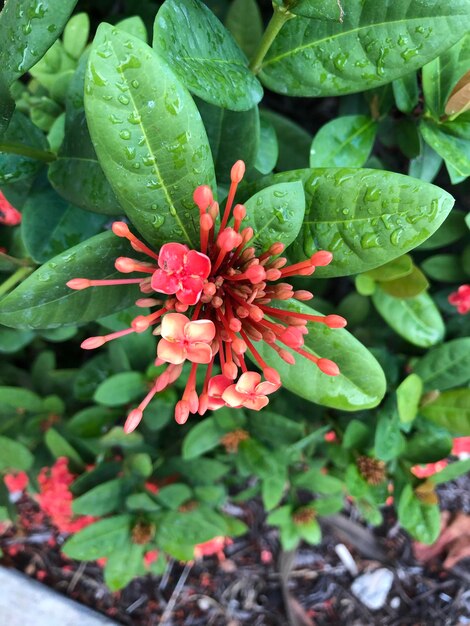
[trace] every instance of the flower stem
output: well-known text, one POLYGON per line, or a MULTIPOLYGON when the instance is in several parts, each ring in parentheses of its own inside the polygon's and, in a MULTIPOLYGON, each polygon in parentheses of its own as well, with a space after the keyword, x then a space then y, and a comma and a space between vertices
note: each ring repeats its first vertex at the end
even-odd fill
POLYGON ((47 163, 54 161, 57 157, 54 153, 22 144, 11 143, 9 142, 0 143, 0 152, 22 155, 33 159, 47 163))
POLYGON ((34 268, 27 266, 29 267, 21 267, 5 281, 0 285, 0 296, 3 295, 18 284, 32 272, 34 268))
POLYGON ((274 6, 274 12, 261 39, 258 49, 250 63, 250 68, 254 74, 258 74, 261 69, 263 61, 274 40, 286 22, 295 16, 288 11, 285 7, 274 6))

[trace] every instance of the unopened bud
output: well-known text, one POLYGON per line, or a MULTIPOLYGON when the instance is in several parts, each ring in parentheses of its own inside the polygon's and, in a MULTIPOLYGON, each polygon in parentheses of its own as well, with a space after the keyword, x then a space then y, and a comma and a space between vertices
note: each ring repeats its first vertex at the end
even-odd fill
POLYGON ((328 359, 320 358, 316 363, 319 369, 324 373, 330 376, 336 376, 340 374, 340 371, 336 363, 328 359))
POLYGON ((91 337, 84 340, 81 344, 81 348, 84 349, 95 349, 99 347, 100 347, 106 343, 106 341, 105 337, 99 336, 95 336, 97 337, 91 337))
POLYGON ((310 259, 312 265, 317 266, 325 266, 332 262, 333 256, 332 252, 322 250, 313 254, 310 259))
POLYGON ((234 183, 240 183, 245 173, 245 163, 241 160, 239 160, 232 166, 231 171, 231 181, 234 183))
POLYGON ((210 187, 206 185, 203 185, 196 188, 194 192, 193 197, 195 203, 201 211, 205 211, 213 202, 213 196, 212 191, 210 187))
POLYGON ((76 278, 67 282, 66 285, 70 288, 76 290, 82 290, 87 288, 90 287, 90 281, 89 279, 81 278, 76 278))
POLYGON ((119 237, 126 237, 128 236, 130 232, 128 226, 125 222, 119 221, 117 221, 112 224, 112 230, 115 235, 119 237))
POLYGON ((133 409, 129 414, 124 425, 124 433, 129 434, 135 430, 141 421, 143 416, 143 412, 139 409, 133 409))
POLYGON ((281 379, 279 374, 275 369, 270 367, 267 367, 263 369, 263 374, 266 380, 276 385, 281 385, 281 379))
POLYGON ((347 325, 347 321, 342 317, 338 315, 328 315, 324 318, 324 322, 328 327, 333 328, 343 328, 347 325))

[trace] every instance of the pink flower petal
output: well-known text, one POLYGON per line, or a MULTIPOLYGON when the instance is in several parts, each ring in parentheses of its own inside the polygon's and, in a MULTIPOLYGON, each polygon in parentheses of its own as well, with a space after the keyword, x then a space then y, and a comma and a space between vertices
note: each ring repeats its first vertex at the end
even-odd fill
POLYGON ((242 406, 246 398, 245 394, 239 393, 236 389, 236 385, 232 384, 222 393, 222 398, 229 406, 234 408, 238 408, 242 406))
POLYGON ((170 294, 174 294, 179 288, 180 283, 177 276, 167 274, 164 270, 160 269, 155 271, 152 275, 151 280, 151 286, 153 290, 161 293, 170 294))
POLYGON ((162 318, 161 333, 162 337, 170 341, 184 341, 185 337, 185 328, 190 322, 189 318, 180 313, 168 313, 162 318))
POLYGON ((192 321, 187 324, 184 330, 185 338, 191 342, 197 342, 195 341, 210 343, 214 339, 215 335, 215 327, 214 323, 210 320, 195 320, 197 321, 192 321))
POLYGON ((249 393, 254 393, 257 385, 261 382, 261 375, 256 372, 244 372, 240 377, 240 378, 236 384, 236 388, 237 392, 248 394, 249 393))
POLYGON ((208 364, 212 359, 212 354, 211 347, 207 343, 197 342, 188 346, 186 350, 186 358, 194 363, 199 363, 208 364))
POLYGON ((187 259, 186 262, 188 273, 194 276, 197 276, 205 279, 209 276, 211 269, 211 264, 210 260, 206 255, 195 250, 190 250, 187 255, 187 259))
POLYGON ((226 404, 222 399, 209 398, 208 400, 207 409, 212 411, 217 410, 227 405, 226 404))
POLYGON ((158 262, 159 266, 163 270, 173 272, 177 272, 182 270, 185 264, 185 260, 189 249, 185 245, 178 243, 169 243, 163 245, 160 250, 158 262))
POLYGON ((175 293, 178 300, 183 304, 189 305, 193 305, 197 304, 201 296, 202 292, 202 287, 200 290, 193 291, 188 289, 178 289, 175 293))
POLYGON ((272 393, 273 393, 279 389, 279 386, 269 382, 262 382, 256 386, 255 392, 257 396, 268 395, 272 393))
POLYGON ((166 362, 176 365, 183 363, 186 358, 186 350, 178 343, 168 341, 162 337, 157 346, 157 354, 159 358, 166 362))
POLYGON ((226 389, 233 384, 232 380, 231 380, 223 375, 216 375, 209 380, 208 389, 208 394, 212 400, 212 398, 220 398, 226 389))

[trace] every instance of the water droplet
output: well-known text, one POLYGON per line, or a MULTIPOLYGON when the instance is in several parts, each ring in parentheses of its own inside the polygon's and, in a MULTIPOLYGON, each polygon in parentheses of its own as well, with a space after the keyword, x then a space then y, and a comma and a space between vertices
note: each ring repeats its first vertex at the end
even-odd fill
POLYGON ((96 69, 93 63, 89 65, 92 79, 94 84, 98 86, 104 86, 106 85, 108 81, 102 76, 99 73, 96 69))
POLYGON ((391 233, 390 238, 390 243, 393 245, 398 245, 403 231, 401 228, 397 228, 391 233))
MULTIPOLYGON (((122 62, 118 66, 118 70, 122 71, 126 69, 137 69, 141 67, 141 63, 139 59, 134 55, 128 54, 122 62)), ((128 48, 132 48, 132 44, 131 46, 127 46, 128 48)))
POLYGON ((364 234, 361 238, 361 247, 364 249, 368 249, 380 246, 379 237, 377 233, 366 233, 368 234, 364 234))
POLYGON ((118 100, 121 104, 125 105, 129 104, 129 98, 126 96, 122 94, 118 96, 118 100))
POLYGON ((128 140, 131 138, 131 134, 129 130, 122 130, 121 132, 120 130, 119 136, 124 140, 128 140))
POLYGON ((140 124, 141 122, 141 116, 135 111, 134 111, 128 116, 127 120, 128 118, 129 123, 136 125, 140 124))
MULTIPOLYGON (((160 214, 157 214, 153 216, 152 221, 153 226, 158 229, 159 228, 163 225, 165 220, 164 216, 160 214)), ((152 207, 155 206, 157 205, 152 205, 152 207)))
POLYGON ((136 89, 139 87, 139 81, 135 79, 131 81, 131 86, 136 89))

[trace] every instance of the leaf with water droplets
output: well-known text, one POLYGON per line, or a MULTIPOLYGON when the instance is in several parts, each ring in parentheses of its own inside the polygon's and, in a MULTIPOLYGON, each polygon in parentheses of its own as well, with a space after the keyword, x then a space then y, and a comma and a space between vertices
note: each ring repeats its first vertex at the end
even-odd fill
POLYGON ((347 0, 343 22, 334 22, 298 16, 285 23, 263 61, 260 78, 265 86, 279 93, 297 96, 316 96, 339 95, 376 87, 401 77, 429 62, 454 43, 468 31, 470 24, 470 8, 467 0, 440 0, 425 3, 415 0, 347 0))
POLYGON ((327 277, 355 274, 370 270, 402 255, 421 243, 437 230, 452 208, 454 201, 450 195, 438 187, 400 174, 369 169, 325 168, 296 170, 267 176, 244 188, 244 199, 271 184, 301 180, 304 186, 307 206, 303 226, 294 243, 289 247, 288 254, 292 260, 301 261, 321 249, 332 251, 333 262, 326 267, 317 268, 314 276, 327 277))
POLYGON ((6 152, 2 152, 2 145, 8 151, 8 144, 20 144, 41 150, 45 150, 47 146, 47 141, 44 135, 33 123, 27 116, 17 110, 13 113, 8 127, 0 142, 0 185, 3 186, 21 181, 26 186, 28 181, 31 182, 42 166, 41 162, 25 156, 6 152))
POLYGON ((249 110, 261 100, 263 93, 260 83, 249 69, 247 59, 229 32, 219 21, 208 7, 198 0, 166 0, 160 9, 155 21, 153 47, 169 64, 190 91, 209 103, 235 111, 249 110))
POLYGON ((296 15, 298 15, 314 19, 339 21, 343 19, 344 12, 341 3, 337 0, 295 0, 289 4, 289 11, 296 15))
POLYGON ((0 323, 13 328, 52 328, 95 320, 99 318, 130 306, 140 291, 133 285, 91 288, 80 291, 75 291, 66 286, 66 282, 75 277, 102 279, 118 278, 122 276, 114 267, 115 258, 129 253, 129 245, 127 241, 117 237, 111 231, 96 236, 73 247, 55 257, 40 267, 14 290, 0 301, 0 323))
POLYGON ((364 115, 349 115, 336 118, 322 126, 313 139, 310 151, 310 167, 361 167, 366 163, 373 146, 377 130, 377 123, 369 117, 364 115))
MULTIPOLYGON (((340 368, 340 375, 333 377, 322 373, 314 363, 306 358, 294 353, 296 361, 295 365, 289 365, 284 361, 264 342, 257 343, 256 348, 269 365, 277 370, 280 374, 283 386, 292 392, 307 400, 322 405, 346 411, 355 411, 377 406, 385 394, 386 382, 382 369, 376 359, 354 336, 344 329, 331 329, 321 324, 312 322, 307 325, 309 332, 305 337, 305 349, 315 355, 333 360, 340 368)), ((305 303, 290 301, 275 302, 275 307, 312 315, 319 314, 305 303)))
POLYGON ((0 40, 2 44, 0 50, 0 71, 6 83, 10 84, 25 73, 40 60, 54 42, 58 39, 78 0, 8 0, 0 14, 0 40))
POLYGON ((298 182, 279 183, 268 187, 258 192, 246 201, 247 216, 243 223, 244 227, 251 226, 254 231, 254 236, 250 243, 259 246, 262 250, 266 250, 272 244, 276 242, 284 243, 286 247, 294 241, 298 234, 303 222, 305 210, 305 196, 302 183, 298 182))
POLYGON ((100 163, 121 205, 134 225, 151 244, 158 246, 168 241, 179 241, 194 246, 198 240, 199 212, 192 199, 193 189, 204 183, 215 189, 213 162, 207 137, 200 115, 189 93, 162 59, 142 41, 106 24, 101 24, 91 50, 85 84, 85 107, 89 129, 100 163))

